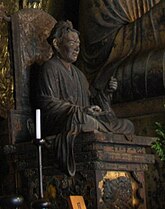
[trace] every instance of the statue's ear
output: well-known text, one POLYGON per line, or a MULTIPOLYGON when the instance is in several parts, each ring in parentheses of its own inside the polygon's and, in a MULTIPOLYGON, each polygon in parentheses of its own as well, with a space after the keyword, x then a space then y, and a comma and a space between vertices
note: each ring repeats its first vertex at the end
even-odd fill
POLYGON ((59 52, 59 48, 57 43, 57 39, 55 37, 53 40, 53 45, 57 52, 58 50, 59 52))

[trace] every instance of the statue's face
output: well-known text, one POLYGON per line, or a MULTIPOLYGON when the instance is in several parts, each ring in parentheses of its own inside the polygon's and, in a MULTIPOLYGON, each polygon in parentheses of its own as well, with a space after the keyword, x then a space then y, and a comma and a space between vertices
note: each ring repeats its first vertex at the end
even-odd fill
POLYGON ((60 56, 60 58, 64 60, 64 61, 68 63, 72 63, 76 61, 80 50, 80 42, 78 34, 75 32, 69 31, 71 32, 69 32, 65 35, 63 37, 62 42, 61 40, 58 44, 57 42, 58 50, 58 52, 60 56))

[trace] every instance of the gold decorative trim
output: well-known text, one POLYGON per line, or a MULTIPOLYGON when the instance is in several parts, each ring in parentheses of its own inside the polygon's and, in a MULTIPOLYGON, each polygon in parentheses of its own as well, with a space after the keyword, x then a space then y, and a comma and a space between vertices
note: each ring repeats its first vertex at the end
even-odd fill
MULTIPOLYGON (((10 63, 8 45, 8 23, 4 21, 2 21, 0 25, 0 117, 5 118, 7 118, 8 111, 14 108, 14 85, 12 69, 10 67, 10 63)), ((6 12, 9 16, 13 14, 19 10, 23 8, 30 8, 43 9, 43 10, 48 12, 49 5, 51 0, 37 0, 33 2, 28 0, 21 0, 23 1, 17 0, 2 0, 0 4, 0 6, 4 7, 6 12)))

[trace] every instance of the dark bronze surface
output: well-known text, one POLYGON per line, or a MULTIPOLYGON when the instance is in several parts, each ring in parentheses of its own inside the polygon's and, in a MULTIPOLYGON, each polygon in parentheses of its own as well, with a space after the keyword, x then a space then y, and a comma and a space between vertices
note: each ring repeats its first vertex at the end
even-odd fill
MULTIPOLYGON (((89 209, 99 208, 100 209, 120 207, 121 209, 126 208, 146 208, 145 201, 144 171, 147 171, 149 165, 153 163, 154 159, 153 155, 145 153, 145 148, 149 148, 154 138, 147 137, 135 136, 132 141, 120 135, 107 135, 88 133, 82 137, 78 143, 82 145, 77 148, 77 155, 79 155, 79 163, 77 163, 78 170, 75 178, 70 178, 60 173, 59 172, 55 165, 53 152, 51 152, 44 150, 44 167, 43 171, 44 175, 44 186, 45 196, 49 196, 54 208, 56 207, 57 201, 60 207, 64 208, 67 207, 66 198, 69 194, 82 194, 85 198, 86 203, 89 209), (122 193, 121 189, 123 185, 128 189, 126 199, 125 203, 122 196, 126 195, 122 193), (86 162, 89 158, 86 161, 84 156, 91 157, 91 161, 86 162), (116 196, 112 195, 110 187, 112 188, 116 196), (101 199, 101 203, 96 201, 97 196, 97 200, 101 199), (104 140, 107 144, 103 144, 104 140), (131 188, 135 186, 134 190, 131 188), (135 193, 138 194, 136 198, 135 193), (132 200, 132 194, 134 198, 132 200)), ((38 185, 37 174, 36 151, 35 146, 30 142, 34 135, 34 130, 33 117, 31 117, 31 112, 29 112, 28 83, 26 83, 29 75, 28 72, 29 68, 26 68, 25 74, 21 72, 23 66, 24 70, 24 64, 17 62, 15 66, 18 70, 15 75, 17 77, 16 86, 16 108, 20 109, 11 113, 12 122, 10 124, 11 129, 12 143, 17 143, 17 151, 16 158, 17 168, 19 171, 19 178, 18 186, 23 189, 22 193, 25 194, 27 204, 37 198, 38 185), (23 108, 23 113, 18 111, 23 108), (22 141, 30 141, 27 143, 22 141)), ((22 55, 21 59, 24 60, 27 65, 30 65, 29 58, 22 55)), ((27 15, 21 19, 26 22, 26 18, 30 16, 27 15)), ((36 57, 37 61, 40 61, 40 57, 36 57)), ((29 36, 26 32, 25 37, 21 37, 26 39, 26 35, 29 36)), ((16 53, 16 59, 20 56, 16 53)), ((10 162, 15 159, 12 156, 10 162)), ((18 32, 16 28, 15 36, 18 32)))

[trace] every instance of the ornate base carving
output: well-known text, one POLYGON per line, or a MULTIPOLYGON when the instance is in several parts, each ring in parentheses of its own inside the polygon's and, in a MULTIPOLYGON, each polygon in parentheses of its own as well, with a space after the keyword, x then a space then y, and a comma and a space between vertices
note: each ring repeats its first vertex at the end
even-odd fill
MULTIPOLYGON (((154 163, 154 156, 150 154, 147 154, 145 148, 150 146, 155 139, 150 137, 134 136, 131 142, 122 135, 118 135, 98 133, 87 133, 79 136, 76 141, 75 148, 75 153, 77 169, 76 175, 74 177, 70 177, 60 172, 58 168, 55 165, 55 161, 53 151, 43 149, 43 174, 44 198, 49 199, 52 208, 64 208, 69 209, 68 202, 68 197, 71 195, 79 195, 83 196, 88 209, 105 209, 114 208, 127 209, 129 208, 146 209, 146 199, 144 173, 148 168, 148 164, 154 163)), ((39 198, 38 192, 39 184, 38 179, 36 146, 28 142, 16 144, 17 156, 17 170, 19 171, 20 181, 20 186, 21 194, 23 194, 27 203, 30 208, 29 204, 39 198)))

